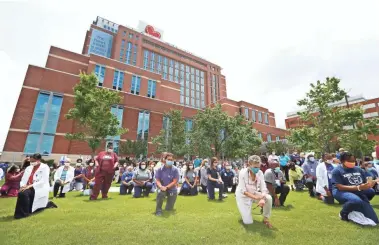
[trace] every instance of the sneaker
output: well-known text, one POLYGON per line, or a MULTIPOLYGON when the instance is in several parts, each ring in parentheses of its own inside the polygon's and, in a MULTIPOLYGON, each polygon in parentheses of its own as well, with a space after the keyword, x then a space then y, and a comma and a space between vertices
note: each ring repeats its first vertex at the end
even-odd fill
POLYGON ((347 221, 348 222, 349 221, 348 216, 347 214, 343 213, 342 214, 342 210, 339 214, 340 219, 343 221, 347 221))
POLYGON ((224 193, 222 196, 224 197, 222 198, 227 198, 228 196, 228 195, 224 193))

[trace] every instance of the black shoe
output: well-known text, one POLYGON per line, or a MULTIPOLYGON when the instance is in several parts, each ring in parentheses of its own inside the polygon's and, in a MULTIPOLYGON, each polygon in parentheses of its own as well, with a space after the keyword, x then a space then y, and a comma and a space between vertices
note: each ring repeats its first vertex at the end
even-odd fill
POLYGON ((339 216, 342 221, 346 221, 349 222, 348 215, 349 214, 342 213, 342 210, 339 214, 339 216))

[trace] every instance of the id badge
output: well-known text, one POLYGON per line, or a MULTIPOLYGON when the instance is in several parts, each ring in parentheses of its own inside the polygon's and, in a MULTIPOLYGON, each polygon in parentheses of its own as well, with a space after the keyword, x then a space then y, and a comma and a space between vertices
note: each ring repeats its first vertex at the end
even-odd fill
POLYGON ((275 180, 277 186, 281 186, 280 180, 275 180))
POLYGON ((175 194, 171 192, 170 194, 169 192, 169 196, 173 196, 175 194))

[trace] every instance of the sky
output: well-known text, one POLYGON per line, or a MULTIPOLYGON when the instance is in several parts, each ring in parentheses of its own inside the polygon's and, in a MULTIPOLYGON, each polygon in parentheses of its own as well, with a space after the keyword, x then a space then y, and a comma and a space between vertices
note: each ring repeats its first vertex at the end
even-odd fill
POLYGON ((379 97, 379 0, 286 0, 246 1, 210 0, 172 1, 158 0, 129 1, 67 0, 63 1, 49 0, 40 1, 20 0, 6 1, 0 0, 0 114, 0 151, 4 144, 28 65, 45 66, 50 46, 55 46, 75 52, 81 53, 86 31, 96 16, 101 16, 116 23, 136 28, 140 19, 163 30, 163 40, 191 52, 223 67, 222 73, 226 76, 228 97, 234 100, 243 100, 266 108, 275 113, 277 126, 285 129, 286 114, 297 109, 297 101, 305 96, 311 82, 335 76, 341 79, 341 86, 347 90, 351 96, 362 95, 367 99, 379 97))

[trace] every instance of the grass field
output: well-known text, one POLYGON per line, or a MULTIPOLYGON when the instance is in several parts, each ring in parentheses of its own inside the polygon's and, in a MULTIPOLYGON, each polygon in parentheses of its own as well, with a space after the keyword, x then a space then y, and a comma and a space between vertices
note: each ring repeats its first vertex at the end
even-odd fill
MULTIPOLYGON (((166 245, 193 244, 261 244, 320 245, 329 244, 333 245, 346 244, 352 245, 379 244, 379 227, 362 227, 349 223, 340 221, 338 215, 340 209, 339 205, 328 206, 315 199, 309 198, 305 192, 301 193, 290 192, 287 203, 293 207, 274 209, 271 220, 274 227, 271 231, 263 225, 258 209, 253 211, 255 223, 249 226, 242 225, 233 194, 223 202, 208 202, 206 196, 202 195, 194 197, 178 197, 175 212, 158 218, 153 215, 155 208, 155 195, 140 199, 134 199, 129 196, 120 196, 114 192, 110 194, 111 199, 89 202, 87 197, 79 196, 77 192, 70 192, 65 199, 59 199, 54 201, 59 208, 46 210, 39 214, 22 220, 13 220, 13 215, 16 198, 6 198, 0 199, 0 244, 4 245, 31 244, 52 244, 56 245, 71 244, 80 245, 93 244, 162 244, 166 245)), ((379 213, 379 197, 375 197, 372 203, 377 213, 379 213)))

